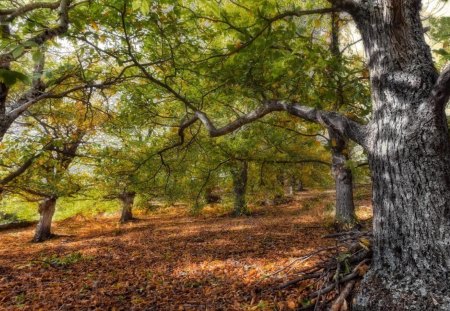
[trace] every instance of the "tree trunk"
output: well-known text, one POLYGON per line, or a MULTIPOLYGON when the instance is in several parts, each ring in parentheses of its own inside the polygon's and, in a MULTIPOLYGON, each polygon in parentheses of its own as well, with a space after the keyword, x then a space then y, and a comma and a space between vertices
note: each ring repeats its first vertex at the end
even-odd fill
POLYGON ((233 181, 233 188, 235 197, 234 206, 234 215, 239 216, 243 215, 247 213, 246 196, 247 183, 248 171, 248 165, 247 161, 237 161, 234 166, 231 170, 233 181))
POLYGON ((55 210, 56 203, 57 197, 49 197, 51 198, 46 198, 41 202, 39 204, 39 209, 38 209, 40 216, 39 221, 37 225, 34 237, 32 241, 35 242, 42 242, 47 240, 52 237, 51 228, 52 220, 55 210))
POLYGON ((207 188, 206 188, 204 197, 207 204, 213 204, 217 203, 221 201, 221 196, 217 193, 216 193, 214 188, 209 187, 207 188))
POLYGON ((355 310, 450 310, 450 146, 448 129, 443 106, 437 105, 432 91, 437 80, 437 72, 433 64, 430 50, 424 39, 420 16, 421 1, 374 0, 364 2, 364 7, 350 10, 362 35, 369 64, 373 103, 373 118, 368 127, 367 149, 372 173, 373 189, 374 229, 373 262, 371 271, 366 275, 362 288, 356 299, 355 310))
POLYGON ((133 206, 136 193, 134 192, 123 192, 119 197, 120 200, 122 204, 122 212, 120 220, 120 223, 125 223, 130 221, 133 220, 132 209, 133 206))
POLYGON ((301 179, 297 179, 296 182, 295 186, 295 190, 296 192, 300 192, 304 191, 304 188, 303 183, 301 179))
POLYGON ((353 178, 351 169, 347 167, 347 161, 349 160, 347 148, 347 141, 338 134, 330 129, 329 130, 329 134, 331 143, 332 157, 332 173, 335 181, 336 199, 335 225, 338 230, 347 230, 352 228, 357 222, 356 220, 355 209, 353 198, 353 178))
POLYGON ((286 192, 287 196, 293 196, 294 194, 295 181, 295 177, 293 176, 286 176, 287 180, 288 179, 285 183, 286 187, 286 192))
MULTIPOLYGON (((331 128, 328 129, 332 155, 332 172, 335 182, 336 198, 335 207, 335 226, 338 231, 351 229, 357 223, 353 198, 353 177, 351 169, 346 166, 349 159, 348 144, 348 139, 342 136, 331 128)), ((338 111, 347 104, 344 91, 344 84, 340 73, 342 64, 342 54, 340 48, 340 13, 331 13, 331 37, 330 50, 336 62, 332 67, 334 75, 333 79, 335 91, 336 100, 333 109, 338 111)))

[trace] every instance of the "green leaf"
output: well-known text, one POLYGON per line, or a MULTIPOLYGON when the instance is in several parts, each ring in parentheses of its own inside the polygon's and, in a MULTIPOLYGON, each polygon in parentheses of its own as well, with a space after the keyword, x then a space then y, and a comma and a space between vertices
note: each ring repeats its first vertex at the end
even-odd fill
POLYGON ((149 2, 145 0, 143 0, 141 3, 141 7, 140 9, 143 15, 147 15, 150 11, 150 9, 149 2))
POLYGON ((444 56, 448 56, 449 54, 446 50, 441 48, 442 49, 437 50, 433 50, 434 52, 440 55, 444 56))
POLYGON ((7 85, 7 86, 11 86, 20 81, 24 83, 29 83, 29 77, 26 75, 20 72, 11 70, 4 69, 0 69, 0 81, 7 85))
POLYGON ((25 47, 21 45, 17 47, 12 51, 12 55, 14 59, 15 59, 21 56, 24 51, 25 47))
POLYGON ((32 56, 32 58, 35 63, 39 63, 41 60, 43 56, 42 52, 38 49, 38 50, 33 51, 32 56))

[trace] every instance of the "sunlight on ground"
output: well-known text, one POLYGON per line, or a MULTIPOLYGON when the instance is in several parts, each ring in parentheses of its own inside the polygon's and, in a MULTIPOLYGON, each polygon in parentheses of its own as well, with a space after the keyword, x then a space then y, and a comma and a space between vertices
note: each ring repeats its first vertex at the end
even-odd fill
MULTIPOLYGON (((316 260, 294 262, 298 258, 334 242, 320 238, 331 231, 323 225, 324 217, 330 216, 330 204, 334 199, 333 192, 302 192, 292 203, 270 207, 254 207, 254 216, 237 218, 209 216, 189 217, 183 214, 140 213, 136 222, 124 225, 117 224, 117 218, 103 217, 91 219, 78 216, 55 224, 55 231, 60 237, 41 244, 28 244, 33 234, 33 228, 11 230, 1 233, 0 262, 0 306, 11 308, 76 309, 96 308, 105 309, 119 305, 125 308, 152 308, 168 310, 271 310, 275 306, 286 311, 288 305, 300 305, 305 294, 304 285, 275 292, 272 287, 291 278, 295 271, 309 267, 316 260), (293 262, 292 267, 279 271, 293 262)), ((367 196, 357 201, 359 216, 365 219, 370 216, 367 196)))

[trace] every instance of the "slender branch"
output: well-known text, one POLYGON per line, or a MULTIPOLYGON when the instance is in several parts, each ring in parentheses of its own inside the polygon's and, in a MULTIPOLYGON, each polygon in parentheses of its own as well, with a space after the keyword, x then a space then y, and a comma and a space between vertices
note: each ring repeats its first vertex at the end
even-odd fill
MULTIPOLYGON (((210 56, 205 59, 201 59, 204 61, 214 58, 221 57, 227 57, 235 54, 248 47, 268 30, 274 22, 281 20, 287 17, 293 16, 298 17, 310 15, 331 13, 340 10, 339 8, 320 8, 322 9, 300 10, 295 10, 287 11, 277 15, 270 18, 265 18, 266 22, 264 26, 260 29, 248 40, 242 44, 237 48, 232 50, 227 53, 219 54, 210 56)), ((220 22, 225 23, 230 26, 229 22, 223 21, 217 21, 220 22)), ((235 27, 232 28, 240 32, 242 32, 235 27)))
POLYGON ((13 121, 24 112, 31 106, 40 101, 46 99, 62 98, 66 96, 71 93, 81 90, 86 89, 103 89, 109 87, 122 80, 123 75, 125 74, 126 70, 134 66, 135 65, 129 65, 121 69, 123 70, 115 77, 110 79, 106 79, 104 82, 92 84, 88 83, 74 87, 65 91, 58 93, 53 93, 49 92, 43 93, 32 93, 36 96, 30 96, 30 93, 28 92, 21 97, 18 101, 13 110, 8 113, 8 117, 13 121))
POLYGON ((127 47, 127 51, 130 58, 133 63, 144 75, 150 82, 166 90, 183 103, 188 107, 194 110, 196 109, 189 100, 174 89, 166 83, 156 78, 145 68, 145 64, 140 63, 136 57, 133 50, 133 46, 130 39, 127 28, 125 17, 126 17, 127 4, 128 3, 124 2, 123 10, 120 12, 121 16, 121 22, 124 33, 124 37, 127 47))
POLYGON ((276 160, 278 159, 272 160, 253 158, 240 158, 238 157, 234 159, 244 161, 257 162, 261 162, 275 164, 293 164, 308 163, 323 164, 321 165, 331 166, 331 163, 324 161, 313 159, 303 159, 295 160, 297 159, 289 160, 276 160))

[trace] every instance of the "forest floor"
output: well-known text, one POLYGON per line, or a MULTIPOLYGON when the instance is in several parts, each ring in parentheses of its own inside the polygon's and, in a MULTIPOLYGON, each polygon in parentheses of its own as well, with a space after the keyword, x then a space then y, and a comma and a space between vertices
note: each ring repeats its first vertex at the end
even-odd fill
MULTIPOLYGON (((305 288, 311 284, 304 283, 282 290, 273 289, 278 285, 294 277, 294 272, 313 264, 314 260, 306 262, 298 261, 279 273, 277 271, 287 266, 298 258, 320 248, 333 245, 333 240, 321 239, 323 235, 332 232, 329 207, 335 198, 332 191, 310 191, 299 193, 291 203, 282 205, 256 208, 251 216, 237 218, 213 215, 190 217, 179 208, 147 214, 138 214, 138 221, 119 226, 117 218, 105 217, 88 218, 78 217, 55 223, 53 230, 59 236, 45 243, 35 244, 30 243, 34 228, 17 229, 0 232, 0 310, 222 310, 285 310, 294 309, 305 303, 305 288)), ((359 219, 371 218, 369 195, 357 195, 356 202, 359 219)))

